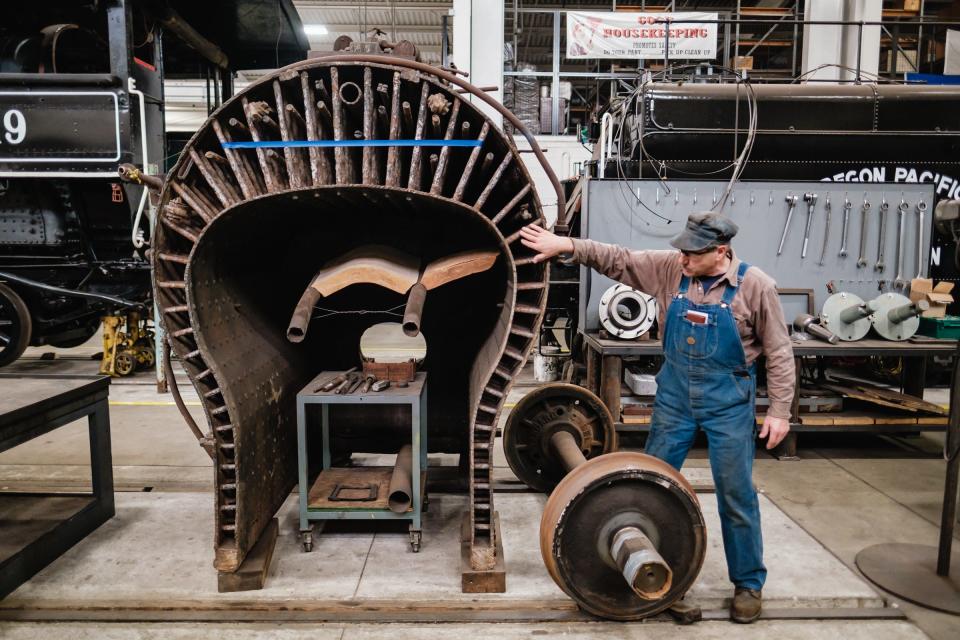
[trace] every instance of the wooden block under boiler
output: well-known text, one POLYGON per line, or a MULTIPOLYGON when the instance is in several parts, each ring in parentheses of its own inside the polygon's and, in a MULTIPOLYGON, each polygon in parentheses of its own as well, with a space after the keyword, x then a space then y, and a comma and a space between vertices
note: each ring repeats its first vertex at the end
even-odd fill
POLYGON ((269 570, 279 531, 278 518, 273 518, 265 528, 257 542, 235 572, 218 571, 218 592, 227 593, 262 589, 269 570))
POLYGON ((461 547, 462 593, 504 593, 506 589, 506 567, 500 529, 499 513, 494 512, 493 518, 495 537, 495 564, 492 569, 484 570, 473 569, 470 562, 470 525, 469 514, 465 514, 461 527, 461 547))

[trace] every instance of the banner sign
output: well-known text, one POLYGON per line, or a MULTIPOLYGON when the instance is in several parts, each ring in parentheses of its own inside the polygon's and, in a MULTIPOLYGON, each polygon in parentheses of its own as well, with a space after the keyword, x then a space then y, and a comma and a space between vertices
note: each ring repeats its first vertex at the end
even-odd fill
POLYGON ((602 58, 607 59, 637 58, 644 59, 665 59, 665 44, 669 41, 669 58, 674 59, 714 59, 717 54, 717 22, 684 22, 684 20, 717 20, 719 14, 702 12, 640 13, 614 12, 568 12, 566 14, 567 45, 566 57, 576 59, 602 58))

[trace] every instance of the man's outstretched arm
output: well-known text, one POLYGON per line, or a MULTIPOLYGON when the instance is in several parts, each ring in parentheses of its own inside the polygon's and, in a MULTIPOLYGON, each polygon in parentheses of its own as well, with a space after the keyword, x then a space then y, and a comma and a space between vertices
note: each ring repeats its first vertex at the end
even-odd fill
POLYGON ((664 278, 679 280, 679 269, 676 251, 631 251, 625 247, 583 239, 574 239, 557 235, 532 223, 521 230, 521 241, 525 246, 538 252, 535 261, 540 262, 564 253, 570 253, 576 262, 585 265, 614 280, 656 296, 664 278))

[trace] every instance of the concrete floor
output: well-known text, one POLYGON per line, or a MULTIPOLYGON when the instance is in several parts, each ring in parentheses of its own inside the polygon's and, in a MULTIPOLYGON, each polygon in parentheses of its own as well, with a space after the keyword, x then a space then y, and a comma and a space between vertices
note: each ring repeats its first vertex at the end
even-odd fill
MULTIPOLYGON (((466 633, 507 638, 534 635, 713 638, 722 636, 802 638, 956 638, 960 633, 960 618, 931 612, 874 591, 857 578, 853 558, 863 548, 882 541, 936 544, 945 464, 938 454, 939 438, 927 435, 913 438, 882 439, 873 437, 801 439, 801 461, 779 462, 758 453, 755 478, 762 492, 767 557, 771 572, 765 594, 770 608, 825 607, 877 607, 886 602, 906 613, 909 620, 769 620, 746 628, 712 620, 688 628, 657 622, 627 625, 601 622, 562 622, 485 625, 268 624, 202 624, 203 637, 243 637, 268 629, 277 638, 357 638, 410 635, 428 638, 466 633)), ((4 601, 4 606, 18 599, 62 600, 151 597, 163 595, 216 600, 212 553, 211 468, 167 395, 157 395, 149 375, 116 382, 111 388, 111 422, 118 497, 118 517, 4 601), (150 567, 162 570, 147 590, 141 578, 150 567), (148 559, 131 565, 132 549, 146 549, 148 559), (178 539, 181 548, 171 553, 168 539, 178 539), (91 567, 109 571, 109 581, 91 567)), ((457 561, 447 557, 464 499, 457 495, 433 500, 422 554, 409 554, 403 534, 320 534, 310 557, 300 553, 293 542, 295 501, 289 501, 283 513, 283 533, 291 543, 279 543, 266 595, 282 599, 307 587, 312 598, 398 598, 398 589, 415 598, 435 597, 436 591, 456 593, 457 561), (388 571, 379 577, 373 568, 388 565, 399 557, 421 564, 413 581, 398 586, 388 571), (343 583, 328 574, 333 554, 343 583)), ((88 485, 86 435, 83 425, 72 425, 0 456, 0 490, 83 488, 88 485)), ((502 494, 496 503, 504 518, 509 594, 488 599, 514 597, 545 602, 569 602, 545 575, 535 546, 537 519, 544 498, 533 494, 502 494)), ((30 638, 60 636, 111 638, 197 637, 197 624, 119 623, 30 623, 0 622, 0 638, 30 638)), ((727 587, 712 495, 702 494, 704 509, 711 524, 711 546, 702 576, 690 596, 709 611, 721 607, 727 587)), ((81 357, 82 347, 53 362, 36 360, 36 350, 12 369, 31 373, 90 372, 96 364, 81 357)), ((696 450, 684 471, 699 488, 709 488, 708 462, 696 450)), ((200 420, 199 404, 188 385, 182 386, 191 409, 200 420)), ((509 476, 501 456, 498 477, 509 476)), ((513 403, 526 389, 520 388, 509 399, 513 403)))

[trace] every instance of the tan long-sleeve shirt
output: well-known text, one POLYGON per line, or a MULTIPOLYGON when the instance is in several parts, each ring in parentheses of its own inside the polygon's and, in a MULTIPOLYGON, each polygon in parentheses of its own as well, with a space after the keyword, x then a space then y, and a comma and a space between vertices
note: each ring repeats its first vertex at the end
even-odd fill
MULTIPOLYGON (((789 419, 795 384, 795 370, 792 347, 774 280, 754 265, 746 271, 740 288, 731 305, 748 365, 762 354, 766 356, 767 388, 770 403, 768 415, 789 419)), ((610 278, 655 297, 659 307, 659 325, 663 328, 666 310, 678 290, 682 275, 678 250, 633 251, 619 246, 574 238, 574 260, 595 270, 610 278)), ((741 260, 734 254, 727 272, 705 292, 695 278, 689 287, 688 298, 695 304, 720 304, 726 283, 736 284, 737 274, 741 260)))

